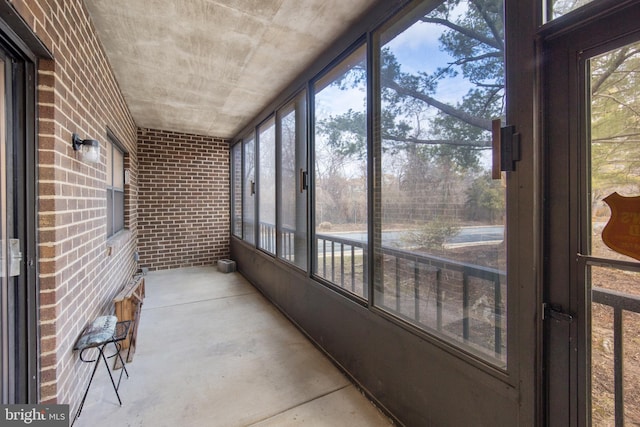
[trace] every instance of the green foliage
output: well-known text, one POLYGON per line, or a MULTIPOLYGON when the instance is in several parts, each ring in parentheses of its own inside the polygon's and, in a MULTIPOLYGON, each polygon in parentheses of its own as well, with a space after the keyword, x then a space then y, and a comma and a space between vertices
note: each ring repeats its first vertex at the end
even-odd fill
POLYGON ((640 100, 637 95, 640 84, 640 44, 636 43, 599 56, 591 61, 591 87, 592 91, 591 108, 591 150, 592 192, 595 200, 602 198, 614 191, 629 195, 636 195, 640 190, 640 145, 637 140, 640 135, 640 100))
POLYGON ((427 249, 440 249, 447 239, 456 235, 460 229, 458 222, 450 217, 437 217, 422 225, 418 230, 406 232, 402 237, 405 242, 415 247, 427 249))
POLYGON ((351 110, 350 108, 346 114, 335 116, 331 116, 327 119, 319 121, 316 126, 318 132, 327 136, 327 143, 337 154, 358 159, 366 158, 366 113, 351 110))
POLYGON ((490 174, 486 173, 475 179, 466 192, 467 199, 465 205, 468 218, 473 221, 488 221, 492 223, 501 222, 501 215, 503 214, 505 207, 504 189, 500 180, 492 180, 490 174))

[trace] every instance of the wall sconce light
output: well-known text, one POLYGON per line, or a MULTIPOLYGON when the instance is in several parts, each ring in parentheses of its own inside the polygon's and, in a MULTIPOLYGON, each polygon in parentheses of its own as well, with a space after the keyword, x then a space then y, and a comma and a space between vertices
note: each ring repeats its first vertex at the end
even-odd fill
POLYGON ((74 151, 80 151, 84 160, 88 162, 96 163, 100 161, 100 146, 98 141, 93 139, 86 139, 82 140, 76 133, 73 133, 72 138, 72 144, 74 151))

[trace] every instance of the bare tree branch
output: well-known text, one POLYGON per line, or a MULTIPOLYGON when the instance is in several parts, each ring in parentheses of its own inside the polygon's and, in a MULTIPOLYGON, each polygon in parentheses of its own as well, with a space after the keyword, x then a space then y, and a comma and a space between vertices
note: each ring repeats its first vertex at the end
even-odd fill
POLYGON ((484 59, 491 58, 495 58, 502 59, 503 55, 502 51, 492 51, 479 56, 462 58, 451 64, 454 65, 461 65, 472 62, 477 61, 484 59))
POLYGON ((637 51, 635 50, 629 53, 629 48, 627 47, 618 51, 614 59, 609 64, 609 65, 592 85, 592 93, 597 93, 602 85, 629 57, 634 55, 637 51))
POLYGON ((444 145, 465 147, 478 149, 479 150, 485 150, 491 148, 491 141, 484 140, 482 141, 466 141, 456 140, 434 139, 421 139, 413 137, 403 137, 389 134, 385 132, 382 136, 383 140, 402 142, 406 142, 415 144, 430 145, 444 145))
POLYGON ((393 90, 400 95, 409 96, 422 101, 438 109, 446 114, 457 118, 466 123, 479 128, 490 131, 492 129, 491 120, 475 116, 464 111, 451 106, 435 99, 414 89, 403 87, 395 81, 391 79, 382 77, 382 85, 393 90))
POLYGON ((640 132, 634 132, 632 133, 628 133, 624 134, 616 135, 600 138, 596 138, 592 139, 592 142, 596 142, 601 143, 601 142, 622 143, 636 143, 639 141, 635 139, 631 140, 626 140, 620 141, 619 138, 627 138, 636 136, 640 136, 640 132))
POLYGON ((595 94, 594 97, 598 97, 611 99, 612 100, 622 106, 629 109, 630 111, 636 115, 640 115, 640 112, 637 110, 631 105, 630 105, 611 95, 601 94, 595 94))
POLYGON ((478 82, 474 82, 475 85, 479 87, 495 89, 498 92, 503 89, 504 89, 504 85, 502 84, 489 84, 478 82))

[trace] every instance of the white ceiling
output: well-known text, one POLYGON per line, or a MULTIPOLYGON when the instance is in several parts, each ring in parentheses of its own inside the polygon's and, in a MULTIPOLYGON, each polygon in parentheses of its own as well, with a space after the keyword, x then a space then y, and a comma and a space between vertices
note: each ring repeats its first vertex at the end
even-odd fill
POLYGON ((233 137, 295 79, 304 69, 377 0, 85 0, 86 4, 137 126, 229 138, 233 137))

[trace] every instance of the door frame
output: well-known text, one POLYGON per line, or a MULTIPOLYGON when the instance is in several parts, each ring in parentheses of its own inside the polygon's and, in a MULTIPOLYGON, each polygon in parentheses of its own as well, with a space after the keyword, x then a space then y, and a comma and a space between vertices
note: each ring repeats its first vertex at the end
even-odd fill
POLYGON ((29 233, 35 229, 35 220, 28 216, 28 210, 33 209, 35 202, 28 203, 27 199, 33 197, 32 184, 34 180, 34 161, 30 161, 29 155, 33 150, 34 143, 27 141, 27 92, 28 82, 33 80, 33 75, 24 59, 18 56, 12 46, 0 34, 0 49, 3 58, 2 65, 4 69, 4 107, 6 160, 7 191, 2 202, 6 204, 8 222, 6 232, 3 236, 3 252, 7 250, 8 239, 17 239, 20 243, 20 251, 24 254, 20 264, 20 273, 16 276, 6 278, 8 287, 7 301, 3 302, 10 318, 6 339, 8 355, 7 378, 8 384, 7 395, 3 397, 3 403, 18 403, 27 402, 33 386, 32 379, 36 370, 38 358, 34 351, 37 345, 34 341, 37 336, 37 306, 29 303, 37 297, 35 282, 28 266, 32 265, 35 240, 28 240, 29 233))
POLYGON ((544 149, 543 194, 545 202, 543 217, 544 249, 543 298, 548 307, 553 307, 555 316, 547 315, 544 324, 543 352, 545 425, 582 426, 591 425, 590 328, 590 299, 584 282, 586 273, 585 262, 578 255, 586 251, 585 230, 588 224, 584 197, 587 193, 587 174, 588 100, 585 59, 629 42, 631 37, 640 41, 640 30, 634 17, 640 16, 640 1, 626 1, 615 5, 608 2, 593 5, 543 28, 540 33, 542 61, 541 70, 543 92, 541 98, 543 115, 542 132, 544 149))
POLYGON ((14 77, 13 92, 13 140, 20 142, 15 144, 14 163, 17 185, 15 190, 23 195, 15 207, 18 227, 17 233, 22 241, 23 263, 18 285, 19 315, 16 331, 18 344, 18 372, 16 373, 15 396, 16 403, 38 403, 40 395, 40 369, 39 298, 37 234, 37 117, 36 113, 37 97, 37 68, 39 59, 53 59, 52 54, 15 10, 8 0, 0 0, 0 46, 14 61, 12 67, 14 77))

